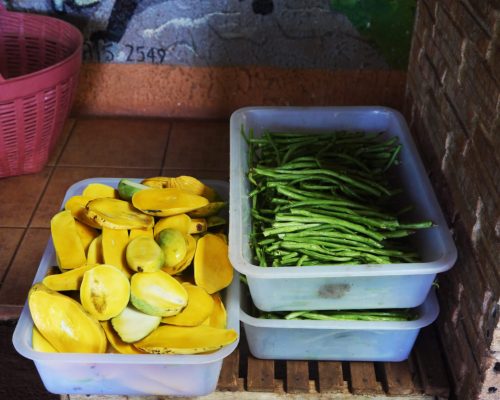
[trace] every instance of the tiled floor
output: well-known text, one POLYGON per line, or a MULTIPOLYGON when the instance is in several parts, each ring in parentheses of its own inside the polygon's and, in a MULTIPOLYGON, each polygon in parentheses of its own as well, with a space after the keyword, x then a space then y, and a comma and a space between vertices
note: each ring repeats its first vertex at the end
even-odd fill
POLYGON ((5 178, 0 179, 0 278, 0 320, 17 318, 24 303, 49 236, 50 219, 59 209, 66 190, 74 183, 83 179, 95 177, 143 177, 160 175, 177 176, 183 174, 190 174, 199 178, 229 180, 229 121, 184 121, 180 120, 91 118, 85 119, 69 120, 46 167, 37 174, 5 178))

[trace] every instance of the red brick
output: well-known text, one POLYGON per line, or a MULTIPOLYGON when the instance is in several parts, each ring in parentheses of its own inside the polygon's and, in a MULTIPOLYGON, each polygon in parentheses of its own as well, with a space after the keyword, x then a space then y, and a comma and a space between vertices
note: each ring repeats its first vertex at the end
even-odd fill
MULTIPOLYGON (((440 43, 446 44, 451 49, 460 49, 462 41, 464 37, 462 30, 458 27, 450 16, 449 11, 440 2, 436 10, 436 22, 434 28, 434 34, 433 38, 440 43)), ((459 61, 459 52, 453 51, 452 52, 455 58, 459 61)))
POLYGON ((483 109, 491 116, 495 115, 500 84, 498 78, 494 75, 486 62, 468 40, 464 48, 464 64, 460 70, 460 78, 461 86, 470 88, 469 92, 474 95, 469 98, 469 101, 474 103, 478 109, 483 109))
POLYGON ((461 1, 453 1, 456 5, 452 13, 458 27, 460 27, 465 37, 467 37, 476 47, 483 58, 485 58, 489 44, 492 39, 492 32, 487 30, 483 24, 478 23, 476 19, 472 15, 467 7, 461 1))
MULTIPOLYGON (((482 170, 490 176, 489 182, 500 182, 500 136, 497 132, 496 136, 493 131, 486 131, 482 124, 478 124, 477 128, 472 134, 471 139, 475 153, 483 166, 482 170)), ((494 184, 492 189, 496 189, 500 190, 497 185, 494 184)))
POLYGON ((458 72, 458 63, 448 64, 442 56, 438 47, 433 39, 428 41, 426 48, 426 52, 431 62, 435 67, 439 77, 440 81, 443 81, 443 77, 447 74, 455 77, 458 72))
POLYGON ((426 82, 426 83, 434 93, 439 92, 442 88, 440 77, 436 68, 432 63, 427 55, 423 55, 421 62, 421 71, 422 75, 426 82))
POLYGON ((489 0, 460 0, 467 8, 471 14, 476 20, 480 24, 486 27, 490 26, 493 12, 493 1, 489 0))
POLYGON ((463 37, 462 33, 458 29, 453 22, 446 11, 444 11, 442 7, 437 7, 436 22, 433 28, 433 39, 436 43, 442 55, 446 60, 449 65, 458 64, 460 63, 460 50, 462 45, 463 37))

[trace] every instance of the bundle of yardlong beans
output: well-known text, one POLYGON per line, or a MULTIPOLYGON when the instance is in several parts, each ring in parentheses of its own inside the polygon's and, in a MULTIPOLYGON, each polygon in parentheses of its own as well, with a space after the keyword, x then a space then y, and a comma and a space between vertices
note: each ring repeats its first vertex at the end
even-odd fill
POLYGON ((326 321, 343 320, 370 321, 408 321, 417 319, 419 316, 418 312, 414 309, 383 309, 379 310, 355 310, 303 311, 281 312, 267 312, 257 311, 258 318, 269 319, 302 320, 322 320, 326 321))
POLYGON ((393 199, 401 191, 389 185, 388 170, 399 163, 398 155, 402 149, 397 137, 385 138, 383 133, 371 134, 360 132, 337 132, 316 134, 291 132, 266 132, 257 139, 251 130, 247 136, 242 128, 242 133, 248 145, 249 167, 247 176, 251 185, 250 195, 252 223, 251 246, 254 252, 255 260, 260 266, 295 266, 351 264, 382 264, 418 261, 418 255, 407 246, 405 238, 419 229, 431 227, 432 221, 400 222, 400 216, 412 206, 395 211, 393 199))

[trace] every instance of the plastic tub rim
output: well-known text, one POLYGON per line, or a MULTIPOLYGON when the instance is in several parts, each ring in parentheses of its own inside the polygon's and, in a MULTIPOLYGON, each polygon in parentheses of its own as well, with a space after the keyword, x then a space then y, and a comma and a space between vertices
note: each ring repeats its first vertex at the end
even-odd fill
POLYGON ((250 316, 240 305, 239 315, 242 323, 258 328, 289 329, 304 329, 319 330, 323 329, 338 330, 414 330, 423 328, 433 323, 437 318, 439 314, 439 304, 434 290, 431 290, 424 302, 416 309, 424 315, 415 320, 407 321, 363 321, 341 320, 334 321, 314 320, 295 320, 273 319, 263 319, 250 316), (426 308, 431 310, 426 312, 426 308))

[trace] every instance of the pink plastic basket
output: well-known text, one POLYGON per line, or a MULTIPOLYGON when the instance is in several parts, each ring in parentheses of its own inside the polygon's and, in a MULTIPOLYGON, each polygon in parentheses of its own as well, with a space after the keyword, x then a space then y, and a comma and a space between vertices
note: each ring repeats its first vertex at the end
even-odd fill
POLYGON ((43 168, 62 130, 69 113, 76 89, 81 62, 83 38, 79 30, 70 24, 55 18, 18 12, 9 12, 0 4, 0 177, 4 177, 37 172, 43 168))

